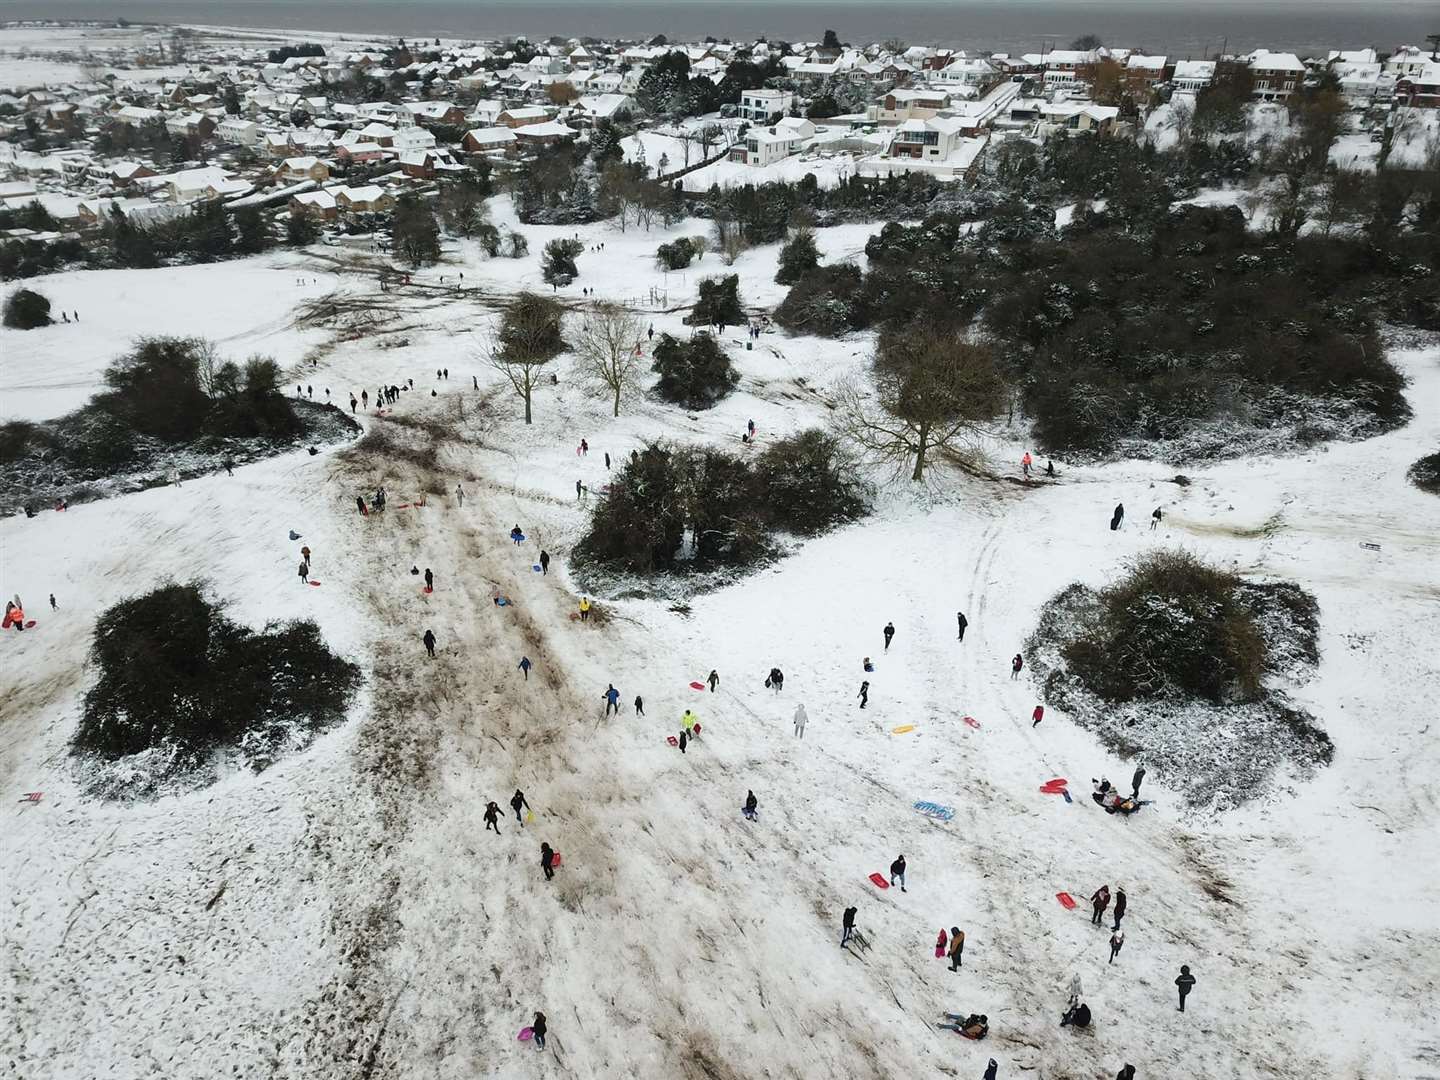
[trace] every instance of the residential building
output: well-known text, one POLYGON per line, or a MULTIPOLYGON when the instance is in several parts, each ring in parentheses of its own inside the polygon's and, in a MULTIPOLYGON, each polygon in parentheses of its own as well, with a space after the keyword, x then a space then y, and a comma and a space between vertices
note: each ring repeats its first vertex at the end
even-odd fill
POLYGON ((514 128, 496 126, 473 129, 467 132, 461 142, 462 148, 471 153, 503 153, 516 145, 517 139, 514 128))
POLYGON ((330 172, 328 164, 313 156, 286 158, 276 172, 282 180, 292 182, 311 180, 322 182, 329 179, 330 172))
POLYGON ((1139 96, 1147 95, 1155 86, 1165 80, 1167 72, 1167 57, 1160 55, 1150 55, 1132 54, 1125 60, 1125 75, 1126 85, 1131 94, 1139 96))
POLYGON ((1417 108, 1440 108, 1440 62, 1430 62, 1418 72, 1401 76, 1396 81, 1394 92, 1395 102, 1417 108))
POLYGON ((935 89, 895 89, 885 94, 880 103, 869 110, 869 118, 881 124, 898 124, 911 119, 928 119, 950 107, 952 99, 947 91, 935 89))
POLYGON ((743 141, 738 142, 730 149, 729 160, 757 167, 766 167, 800 151, 807 138, 794 131, 776 126, 771 128, 753 127, 745 134, 743 141))
POLYGON ((526 124, 513 128, 514 132, 520 145, 545 145, 572 140, 579 134, 576 130, 563 123, 551 121, 526 124))
POLYGON ((1299 86, 1306 73, 1305 65, 1292 53, 1274 53, 1261 49, 1254 52, 1247 58, 1253 77, 1253 96, 1264 101, 1283 101, 1299 86))
POLYGON ((1209 87, 1215 78, 1216 62, 1211 60, 1198 61, 1186 60, 1176 62, 1171 80, 1175 90, 1193 93, 1197 93, 1209 87))
POLYGON ((550 113, 544 108, 531 106, 503 110, 495 117, 498 125, 516 129, 527 126, 548 123, 550 119, 550 113))
POLYGON ((743 91, 737 113, 742 118, 752 122, 764 124, 785 115, 793 109, 795 102, 795 94, 790 91, 761 88, 743 91))
POLYGON ((241 146, 254 147, 261 137, 262 129, 258 123, 240 116, 233 116, 221 121, 215 127, 214 136, 221 141, 241 146))

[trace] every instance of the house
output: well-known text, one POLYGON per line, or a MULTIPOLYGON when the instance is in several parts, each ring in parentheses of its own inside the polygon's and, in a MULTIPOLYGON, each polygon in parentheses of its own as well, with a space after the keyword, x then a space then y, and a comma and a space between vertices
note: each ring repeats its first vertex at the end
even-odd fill
POLYGON ((883 97, 880 103, 869 110, 869 119, 885 125, 898 124, 911 119, 928 119, 951 106, 950 94, 942 90, 920 89, 897 89, 889 92, 883 97))
POLYGON ((346 165, 352 164, 360 164, 384 160, 386 150, 377 143, 367 142, 352 142, 350 143, 337 143, 334 148, 334 155, 336 160, 346 165))
POLYGON ((273 158, 281 158, 291 155, 296 148, 292 143, 289 133, 270 133, 265 135, 262 141, 262 146, 267 155, 273 158))
POLYGON ((64 130, 79 123, 78 104, 69 102, 46 106, 44 123, 46 128, 53 130, 64 130))
POLYGON ((336 219, 339 213, 336 198, 331 191, 322 190, 300 193, 290 197, 288 207, 292 216, 306 216, 328 221, 336 219))
POLYGON ((416 126, 398 128, 391 143, 394 150, 401 151, 432 149, 438 144, 434 133, 422 127, 416 126))
POLYGON ((165 114, 159 110, 129 105, 122 107, 114 113, 113 118, 115 122, 132 127, 138 127, 151 121, 163 118, 165 114))
POLYGON ((590 123, 602 119, 613 119, 619 114, 635 112, 636 104, 629 95, 613 93, 607 94, 584 95, 576 101, 572 110, 573 117, 590 123))
POLYGON ((475 103, 467 117, 467 123, 479 127, 491 126, 495 124, 500 114, 504 109, 502 103, 496 100, 480 100, 475 103))
POLYGON ((1283 101, 1298 88, 1306 73, 1305 65, 1292 53, 1274 53, 1261 49, 1254 52, 1247 58, 1253 77, 1253 96, 1263 101, 1283 101))
POLYGON ((214 132, 215 137, 224 142, 247 147, 254 147, 261 137, 262 130, 259 123, 237 116, 227 118, 216 125, 214 132))
POLYGON ((1350 105, 1364 107, 1376 101, 1393 99, 1397 79, 1384 73, 1382 65, 1378 61, 1370 63, 1337 61, 1330 65, 1329 70, 1339 81, 1342 94, 1350 105))
POLYGON ((507 127, 487 127, 469 130, 461 141, 462 148, 471 153, 504 153, 517 143, 515 131, 507 127))
POLYGON ((979 93, 1005 76, 997 65, 987 58, 962 58, 957 59, 929 76, 932 81, 946 86, 971 88, 972 92, 979 93))
POLYGON ((876 157, 862 158, 858 164, 860 175, 879 176, 910 172, 922 172, 941 180, 953 180, 974 175, 978 168, 980 158, 989 141, 989 136, 967 137, 963 134, 963 121, 948 117, 937 117, 927 120, 908 120, 897 127, 884 153, 876 157))
POLYGON ((984 97, 977 100, 965 100, 954 102, 941 115, 955 119, 961 122, 960 134, 965 137, 977 137, 993 124, 1006 110, 1011 102, 1020 95, 1021 85, 1013 81, 1005 81, 994 86, 984 97))
POLYGON ((378 185, 366 185, 358 187, 345 187, 332 189, 337 207, 341 211, 347 213, 369 213, 386 212, 394 208, 395 199, 378 185))
POLYGON ((1410 45, 1399 48, 1383 61, 1383 68, 1385 73, 1400 77, 1422 75, 1431 60, 1430 51, 1410 45))
POLYGON ((448 102, 438 101, 407 102, 403 107, 417 123, 435 125, 445 125, 459 127, 465 124, 465 111, 458 106, 448 102))
POLYGON ((1197 93, 1207 88, 1213 81, 1216 69, 1216 62, 1209 60, 1195 61, 1187 60, 1176 62, 1171 80, 1175 90, 1191 93, 1197 93))
POLYGON ((143 198, 103 198, 91 200, 81 200, 78 209, 79 222, 83 225, 96 225, 109 222, 116 212, 132 223, 143 226, 156 224, 183 215, 186 211, 185 207, 172 204, 154 202, 143 198))
POLYGON ((1099 135, 1109 135, 1113 130, 1119 114, 1118 107, 1096 105, 1088 102, 1065 101, 1061 102, 1041 102, 1038 108, 1038 134, 1047 135, 1060 130, 1093 132, 1099 135))
POLYGON ((1095 67, 1102 55, 1098 50, 1053 50, 1043 55, 1044 83, 1047 89, 1073 89, 1093 81, 1095 67))
POLYGON ((729 160, 756 167, 766 167, 799 152, 807 138, 787 129, 777 127, 753 128, 748 131, 742 141, 736 143, 730 150, 729 160))
POLYGON ((1127 58, 1124 69, 1126 86, 1133 95, 1146 95, 1159 83, 1165 81, 1167 66, 1167 57, 1160 55, 1150 55, 1132 54, 1127 58))
POLYGON ((1430 62, 1418 72, 1401 76, 1396 80, 1394 95, 1395 102, 1417 108, 1440 108, 1440 62, 1430 62))
POLYGON ((402 172, 408 177, 427 180, 434 179, 437 173, 454 171, 460 168, 451 156, 448 150, 416 150, 404 152, 398 156, 397 162, 402 172))
POLYGON ((737 113, 743 119, 764 124, 774 119, 785 115, 794 108, 795 100, 794 92, 764 88, 743 91, 737 113))
POLYGON ((550 115, 546 109, 532 106, 502 110, 496 117, 496 123, 501 126, 516 129, 526 126, 549 123, 550 115))
POLYGON ((165 129, 173 135, 184 137, 197 137, 205 139, 210 137, 216 127, 215 121, 210 117, 200 113, 190 113, 172 114, 165 122, 165 129))
POLYGON ((518 141, 521 146, 545 145, 572 140, 578 135, 577 131, 565 124, 551 121, 526 124, 513 129, 518 141))
POLYGON ((117 186, 125 186, 133 184, 139 180, 156 176, 155 171, 142 163, 134 161, 118 161, 91 170, 92 174, 96 175, 105 181, 117 186))
POLYGON ((276 173, 281 179, 293 182, 308 180, 322 182, 329 179, 330 172, 328 164, 313 156, 285 158, 276 173))

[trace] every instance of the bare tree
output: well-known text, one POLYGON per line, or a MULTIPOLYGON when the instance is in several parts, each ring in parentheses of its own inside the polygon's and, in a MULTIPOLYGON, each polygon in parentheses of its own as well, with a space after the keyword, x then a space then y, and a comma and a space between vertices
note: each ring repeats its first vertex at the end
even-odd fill
POLYGON ((885 331, 877 345, 873 368, 876 392, 873 398, 852 382, 838 394, 836 425, 851 445, 870 458, 892 464, 899 474, 909 467, 911 481, 921 482, 932 452, 957 450, 972 445, 984 422, 992 419, 1004 408, 1006 389, 988 346, 967 341, 955 327, 918 320, 898 330, 885 331))
POLYGON ((516 393, 524 401, 526 425, 532 423, 532 395, 541 378, 544 366, 567 347, 561 333, 563 307, 553 299, 526 292, 518 294, 505 313, 483 359, 508 379, 516 393))
POLYGON ((633 383, 641 369, 642 359, 639 354, 639 345, 643 331, 641 320, 637 314, 625 306, 611 303, 600 303, 583 318, 575 348, 583 371, 596 385, 604 387, 613 395, 613 415, 618 417, 622 395, 633 383))

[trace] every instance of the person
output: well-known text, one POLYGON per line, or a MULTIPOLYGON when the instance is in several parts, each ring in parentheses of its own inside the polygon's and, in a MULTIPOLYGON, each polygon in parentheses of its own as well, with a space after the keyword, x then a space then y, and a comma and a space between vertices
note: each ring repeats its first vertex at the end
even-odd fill
POLYGON ((634 708, 636 716, 644 716, 643 698, 641 696, 637 695, 634 702, 634 708))
POLYGON ((862 682, 859 692, 857 696, 860 701, 860 709, 866 708, 868 701, 868 692, 870 684, 868 680, 862 682))
POLYGON ((895 633, 895 629, 892 622, 888 622, 883 630, 884 644, 884 651, 887 652, 895 633))
POLYGON ((53 611, 58 610, 58 607, 55 596, 52 592, 49 596, 49 603, 53 611))
POLYGON ((432 659, 435 655, 436 638, 432 630, 427 628, 422 639, 426 649, 432 659))
POLYGON ((307 545, 303 545, 301 551, 302 559, 307 563, 312 561, 312 555, 311 550, 307 545))
POLYGON ((1032 456, 1027 450, 1022 457, 1022 470, 1024 478, 1028 479, 1030 476, 1030 472, 1032 461, 1032 456))
POLYGON ((554 875, 553 865, 554 851, 548 843, 542 843, 541 848, 541 863, 544 874, 547 881, 552 879, 554 875))
POLYGON ((682 728, 679 734, 678 745, 682 755, 686 753, 689 737, 687 731, 682 728))
POLYGON ((583 597, 579 604, 579 614, 582 622, 588 621, 591 608, 591 604, 587 597, 583 597))
POLYGON ((368 401, 369 399, 368 390, 362 390, 361 398, 362 406, 368 408, 368 401))
POLYGON ((1021 654, 1016 654, 1012 660, 1012 680, 1017 679, 1023 667, 1023 659, 1021 654))
POLYGON ((606 702, 604 715, 608 716, 613 712, 618 715, 618 704, 619 692, 612 684, 608 684, 607 690, 603 696, 606 702))
POLYGON ((1146 774, 1146 770, 1142 763, 1137 767, 1132 777, 1132 799, 1138 800, 1139 792, 1142 782, 1146 774))
POLYGON ((935 950, 936 958, 945 957, 949 938, 947 932, 943 926, 939 929, 935 950))
POLYGON ((500 831, 498 828, 498 817, 500 812, 498 806, 493 800, 487 803, 484 815, 485 826, 487 830, 493 829, 500 836, 500 831))
POLYGON ((3 627, 12 627, 19 632, 23 632, 25 619, 23 607, 17 594, 13 600, 6 602, 3 623, 3 627))
POLYGON ((1121 921, 1126 912, 1127 904, 1127 898, 1123 887, 1117 886, 1115 895, 1114 910, 1113 914, 1114 922, 1112 929, 1118 931, 1120 928, 1121 921))
POLYGON ((1091 1021, 1091 1012, 1087 1004, 1081 1003, 1066 1011, 1062 1018, 1060 1026, 1072 1026, 1078 1028, 1088 1027, 1091 1021))
POLYGON ((783 674, 778 667, 772 667, 764 685, 768 688, 773 688, 778 695, 783 686, 783 674))
POLYGON ((548 567, 550 563, 550 557, 547 551, 542 549, 539 559, 540 567, 541 565, 542 576, 548 576, 548 567))
POLYGON ((524 538, 523 533, 518 523, 511 529, 510 537, 517 546, 522 543, 524 538))
POLYGON ((688 708, 682 716, 682 726, 686 734, 693 740, 694 735, 694 728, 699 718, 688 708))
POLYGON ((1102 923, 1104 913, 1110 902, 1110 893, 1108 885, 1103 885, 1091 896, 1092 910, 1092 924, 1098 925, 1102 923))
POLYGON ((965 933, 957 927, 952 927, 948 955, 951 962, 950 970, 954 972, 959 971, 963 966, 963 952, 965 941, 965 933))
POLYGON ((1036 727, 1042 721, 1044 714, 1044 708, 1043 704, 1037 704, 1032 713, 1032 728, 1036 727))
POLYGON ((456 493, 459 506, 463 508, 464 496, 464 491, 462 483, 457 483, 456 488, 456 493))
POLYGON ((973 1014, 963 1018, 959 1014, 951 1013, 946 1013, 946 1017, 956 1022, 952 1025, 943 1025, 951 1027, 964 1037, 977 1041, 984 1038, 988 1033, 988 1016, 973 1014))
POLYGON ((852 906, 845 909, 842 918, 842 938, 841 945, 844 947, 850 938, 854 933, 854 927, 856 915, 858 911, 857 907, 852 906))
POLYGON ((1157 506, 1153 511, 1151 517, 1151 522, 1150 531, 1154 531, 1160 523, 1163 517, 1162 508, 1157 506))
POLYGON ((298 574, 302 583, 308 584, 309 566, 307 562, 302 557, 298 567, 298 574))
POLYGON ((1124 513, 1123 503, 1117 505, 1114 510, 1110 524, 1110 531, 1116 531, 1120 528, 1123 521, 1124 513))
POLYGON ((1124 933, 1117 928, 1113 932, 1109 942, 1110 950, 1109 963, 1112 964, 1115 958, 1122 949, 1124 942, 1124 933))
POLYGON ((1116 1076, 1116 1080, 1134 1080, 1135 1074, 1135 1067, 1130 1064, 1126 1064, 1116 1076))
POLYGON ((754 420, 750 419, 747 424, 747 432, 750 438, 753 440, 755 435, 756 426, 754 420))
POLYGON ((356 500, 358 512, 363 516, 367 516, 367 510, 365 501, 363 496, 357 495, 356 500))
POLYGON ((897 875, 900 880, 900 886, 903 892, 907 891, 905 885, 906 860, 902 852, 890 866, 890 883, 893 887, 897 875))
POLYGON ((720 679, 716 670, 712 669, 707 678, 707 682, 711 693, 715 691, 720 679))
POLYGON ((580 443, 580 448, 582 455, 588 455, 588 442, 583 437, 580 443))
POLYGON ((522 671, 527 682, 528 682, 528 673, 533 665, 528 656, 522 656, 521 660, 518 665, 518 669, 522 671))
POLYGON ((532 1037, 539 1049, 544 1050, 547 1030, 547 1023, 545 1015, 541 1012, 536 1011, 532 1026, 532 1037))
POLYGON ((1068 1008, 1072 1009, 1079 1004, 1083 989, 1081 979, 1078 972, 1074 972, 1070 981, 1069 987, 1068 1008))
POLYGON ((874 673, 874 667, 871 660, 868 656, 863 658, 862 668, 867 673, 874 673))
POLYGON ((648 327, 647 334, 647 340, 653 340, 654 333, 654 329, 653 324, 648 327))
POLYGON ((796 737, 803 740, 806 724, 808 719, 805 708, 803 704, 798 705, 794 714, 794 724, 796 737))
POLYGON ((1053 478, 1056 474, 1056 471, 1053 465, 1053 460, 1047 460, 1046 475, 1053 478))
POLYGON ((517 821, 523 825, 524 823, 521 811, 522 805, 526 810, 530 809, 527 801, 522 791, 518 788, 510 800, 510 804, 516 815, 517 821))
POLYGON ((997 1077, 998 1065, 995 1059, 991 1058, 983 1075, 981 1080, 996 1080, 997 1077))
POLYGON ((963 612, 957 612, 958 636, 958 640, 962 642, 964 637, 968 622, 966 617, 963 612))
POLYGON ((234 460, 228 457, 221 463, 225 469, 228 476, 233 476, 234 460))
POLYGON ((1194 976, 1190 972, 1188 965, 1182 965, 1179 975, 1175 981, 1179 995, 1179 1011, 1184 1013, 1186 999, 1196 983, 1194 976))
POLYGON ((433 591, 433 574, 431 569, 427 567, 424 572, 425 587, 427 591, 433 591))
POLYGON ((744 816, 753 821, 757 820, 757 813, 758 801, 752 790, 747 790, 747 797, 743 809, 744 816))

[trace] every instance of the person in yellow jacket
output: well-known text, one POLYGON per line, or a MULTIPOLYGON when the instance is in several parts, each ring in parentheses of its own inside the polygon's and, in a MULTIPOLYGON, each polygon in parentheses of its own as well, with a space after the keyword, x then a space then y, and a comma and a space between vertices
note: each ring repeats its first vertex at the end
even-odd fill
POLYGON ((694 728, 698 721, 698 717, 692 711, 687 709, 682 718, 682 726, 690 740, 694 738, 694 728))
POLYGON ((583 597, 579 604, 579 610, 581 621, 587 621, 591 608, 591 604, 588 598, 583 597))

